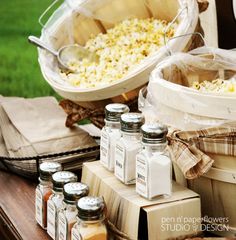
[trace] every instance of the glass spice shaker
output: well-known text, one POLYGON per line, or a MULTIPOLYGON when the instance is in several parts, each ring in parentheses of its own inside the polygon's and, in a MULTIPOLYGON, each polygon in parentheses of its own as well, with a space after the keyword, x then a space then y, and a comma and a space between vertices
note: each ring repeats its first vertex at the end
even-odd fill
POLYGON ((142 196, 150 200, 157 196, 162 195, 171 195, 172 187, 172 162, 169 154, 167 148, 167 141, 166 136, 168 131, 167 127, 161 124, 158 123, 154 124, 145 124, 141 127, 141 131, 143 135, 142 140, 142 150, 137 154, 136 161, 136 192, 142 196))
POLYGON ((72 231, 71 240, 107 240, 108 238, 108 234, 107 229, 105 223, 105 203, 103 198, 101 197, 97 197, 87 196, 89 197, 84 197, 78 200, 77 204, 78 214, 78 218, 77 223, 73 226, 72 231))
POLYGON ((117 141, 115 149, 115 176, 121 181, 126 184, 135 184, 135 180, 136 176, 135 172, 136 162, 136 155, 141 147, 141 136, 140 129, 144 121, 144 117, 139 113, 126 113, 121 115, 121 138, 117 141))
POLYGON ((64 185, 63 192, 64 198, 63 202, 63 206, 58 215, 58 239, 61 240, 70 240, 71 238, 71 230, 73 226, 76 222, 77 211, 76 204, 77 200, 78 200, 82 197, 87 196, 89 191, 89 187, 85 184, 78 182, 74 182, 72 183, 68 183, 64 185))
POLYGON ((100 156, 100 160, 103 165, 110 171, 114 171, 114 167, 115 147, 116 142, 120 137, 121 136, 120 129, 120 118, 121 114, 128 112, 129 112, 129 107, 124 104, 115 103, 111 104, 108 104, 105 108, 105 125, 101 131, 100 156))
POLYGON ((63 192, 63 186, 67 183, 71 182, 75 182, 77 181, 77 177, 74 173, 67 171, 60 171, 58 172, 53 174, 52 176, 53 188, 53 192, 48 201, 47 208, 47 232, 49 235, 53 240, 57 239, 57 224, 58 212, 61 208, 63 204, 63 197, 64 199, 63 192))
POLYGON ((55 172, 60 171, 62 170, 62 166, 60 163, 54 162, 45 162, 40 164, 39 168, 39 172, 40 176, 39 177, 39 183, 36 188, 35 193, 35 214, 37 223, 43 228, 46 229, 47 227, 47 202, 49 198, 52 193, 52 184, 51 179, 52 181, 52 176, 55 172))

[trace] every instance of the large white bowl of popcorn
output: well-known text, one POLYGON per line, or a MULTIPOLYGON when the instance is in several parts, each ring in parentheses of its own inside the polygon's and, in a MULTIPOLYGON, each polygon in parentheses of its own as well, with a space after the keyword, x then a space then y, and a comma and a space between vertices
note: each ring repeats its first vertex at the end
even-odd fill
POLYGON ((58 49, 63 46, 68 44, 77 43, 92 51, 96 52, 100 58, 99 63, 91 62, 86 59, 80 62, 71 62, 71 66, 76 71, 72 73, 64 72, 59 68, 56 58, 43 50, 39 49, 39 61, 42 73, 46 80, 58 94, 65 98, 78 102, 89 101, 95 101, 112 98, 119 95, 128 98, 126 94, 127 93, 142 86, 148 82, 150 72, 154 69, 155 65, 166 56, 172 52, 179 51, 185 51, 193 47, 192 36, 187 34, 197 31, 198 25, 198 7, 195 0, 167 0, 163 1, 155 0, 85 0, 81 1, 67 0, 58 8, 50 18, 42 31, 41 39, 55 49, 58 49), (172 38, 184 34, 188 36, 177 38, 172 38))

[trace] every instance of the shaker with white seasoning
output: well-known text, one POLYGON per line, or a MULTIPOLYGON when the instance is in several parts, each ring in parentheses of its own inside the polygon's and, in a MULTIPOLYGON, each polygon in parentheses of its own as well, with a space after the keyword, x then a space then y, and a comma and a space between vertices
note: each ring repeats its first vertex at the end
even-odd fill
POLYGON ((52 175, 53 189, 53 193, 50 197, 47 204, 47 232, 49 235, 53 240, 58 239, 57 236, 57 223, 58 213, 61 208, 63 205, 63 198, 64 200, 63 191, 63 186, 67 183, 71 182, 75 182, 77 181, 77 177, 74 173, 67 171, 60 171, 52 175))
POLYGON ((158 123, 153 124, 145 124, 141 127, 142 137, 142 150, 137 154, 136 161, 136 192, 142 196, 150 200, 157 196, 164 195, 171 195, 172 187, 172 163, 167 148, 167 141, 166 136, 168 131, 167 127, 158 123))
POLYGON ((85 184, 78 182, 71 182, 73 183, 68 183, 64 185, 63 192, 64 198, 63 202, 63 206, 59 212, 58 217, 58 239, 61 240, 70 240, 71 238, 71 230, 73 226, 76 222, 77 211, 76 204, 77 200, 78 200, 82 197, 87 196, 89 191, 89 187, 85 184))
POLYGON ((62 170, 62 166, 60 163, 54 162, 45 162, 40 164, 39 171, 39 183, 35 191, 35 215, 37 223, 43 228, 46 229, 47 227, 47 203, 49 198, 52 193, 52 176, 55 172, 60 171, 62 170))
POLYGON ((100 160, 103 166, 104 166, 110 171, 114 171, 114 167, 115 149, 116 142, 120 137, 121 136, 120 129, 120 116, 124 113, 125 113, 129 112, 129 108, 128 106, 124 104, 115 103, 113 104, 108 104, 105 108, 105 125, 102 130, 101 132, 100 155, 100 160))
POLYGON ((144 122, 144 117, 139 113, 126 113, 121 115, 121 138, 117 141, 115 149, 115 176, 121 181, 126 184, 135 184, 136 176, 135 172, 136 162, 136 156, 139 151, 141 147, 141 136, 140 129, 144 122))

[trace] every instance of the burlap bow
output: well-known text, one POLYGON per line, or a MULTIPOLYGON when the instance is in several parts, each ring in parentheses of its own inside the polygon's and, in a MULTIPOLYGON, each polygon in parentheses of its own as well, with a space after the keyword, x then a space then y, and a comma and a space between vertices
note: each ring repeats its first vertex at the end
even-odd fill
POLYGON ((205 0, 197 0, 199 11, 201 13, 207 10, 208 6, 209 6, 209 2, 205 0))
POLYGON ((212 159, 203 152, 193 144, 189 143, 189 142, 178 137, 178 132, 174 132, 168 137, 169 143, 169 148, 172 154, 173 158, 172 158, 174 162, 178 165, 184 175, 185 179, 194 179, 199 177, 208 172, 212 165, 214 161, 213 159, 212 159))
MULTIPOLYGON (((64 110, 67 114, 68 115, 66 121, 65 125, 70 128, 76 123, 84 119, 88 119, 96 126, 101 129, 105 124, 104 120, 105 116, 104 108, 90 109, 85 108, 69 100, 65 99, 66 100, 61 100, 59 104, 64 110)), ((131 112, 137 112, 138 110, 137 98, 132 99, 125 102, 129 107, 131 112)))
POLYGON ((89 119, 93 124, 99 128, 102 128, 104 125, 104 116, 105 118, 104 110, 103 108, 91 109, 87 109, 69 100, 61 100, 59 104, 64 110, 67 114, 68 115, 65 123, 66 127, 72 128, 70 127, 74 126, 72 125, 84 119, 89 119))
POLYGON ((236 144, 235 140, 236 134, 236 126, 231 123, 231 126, 222 126, 204 129, 196 131, 182 131, 174 130, 170 132, 168 137, 170 150, 173 156, 173 161, 177 164, 184 174, 185 178, 190 179, 194 179, 201 176, 209 171, 214 161, 207 153, 217 154, 229 156, 236 156, 236 144))

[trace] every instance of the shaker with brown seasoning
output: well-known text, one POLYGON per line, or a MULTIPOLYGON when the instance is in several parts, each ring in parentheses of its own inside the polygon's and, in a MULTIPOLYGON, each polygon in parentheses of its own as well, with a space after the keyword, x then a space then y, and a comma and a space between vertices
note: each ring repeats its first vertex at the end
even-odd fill
POLYGON ((81 197, 87 196, 89 191, 89 187, 85 184, 78 182, 74 182, 72 183, 68 183, 64 185, 63 192, 64 195, 63 206, 59 212, 58 217, 58 239, 61 240, 70 240, 71 238, 71 230, 76 221, 77 212, 76 203, 81 197))
POLYGON ((63 191, 63 186, 67 183, 71 182, 75 182, 77 181, 77 177, 74 173, 67 171, 61 171, 52 175, 53 187, 53 192, 48 201, 47 208, 47 232, 49 235, 53 240, 58 239, 57 223, 58 213, 61 208, 63 205, 63 198, 64 200, 63 191))
POLYGON ((60 163, 54 162, 45 162, 41 164, 40 165, 39 170, 40 174, 39 179, 39 183, 36 188, 35 193, 35 215, 37 223, 43 228, 46 229, 47 227, 47 202, 49 198, 52 193, 52 176, 55 172, 60 171, 62 170, 62 166, 60 163))
POLYGON ((77 222, 72 229, 72 233, 71 238, 73 240, 106 240, 108 239, 108 235, 106 226, 104 221, 105 219, 105 203, 103 198, 101 197, 97 197, 87 196, 89 197, 84 197, 80 199, 77 203, 78 215, 78 220, 77 222))

